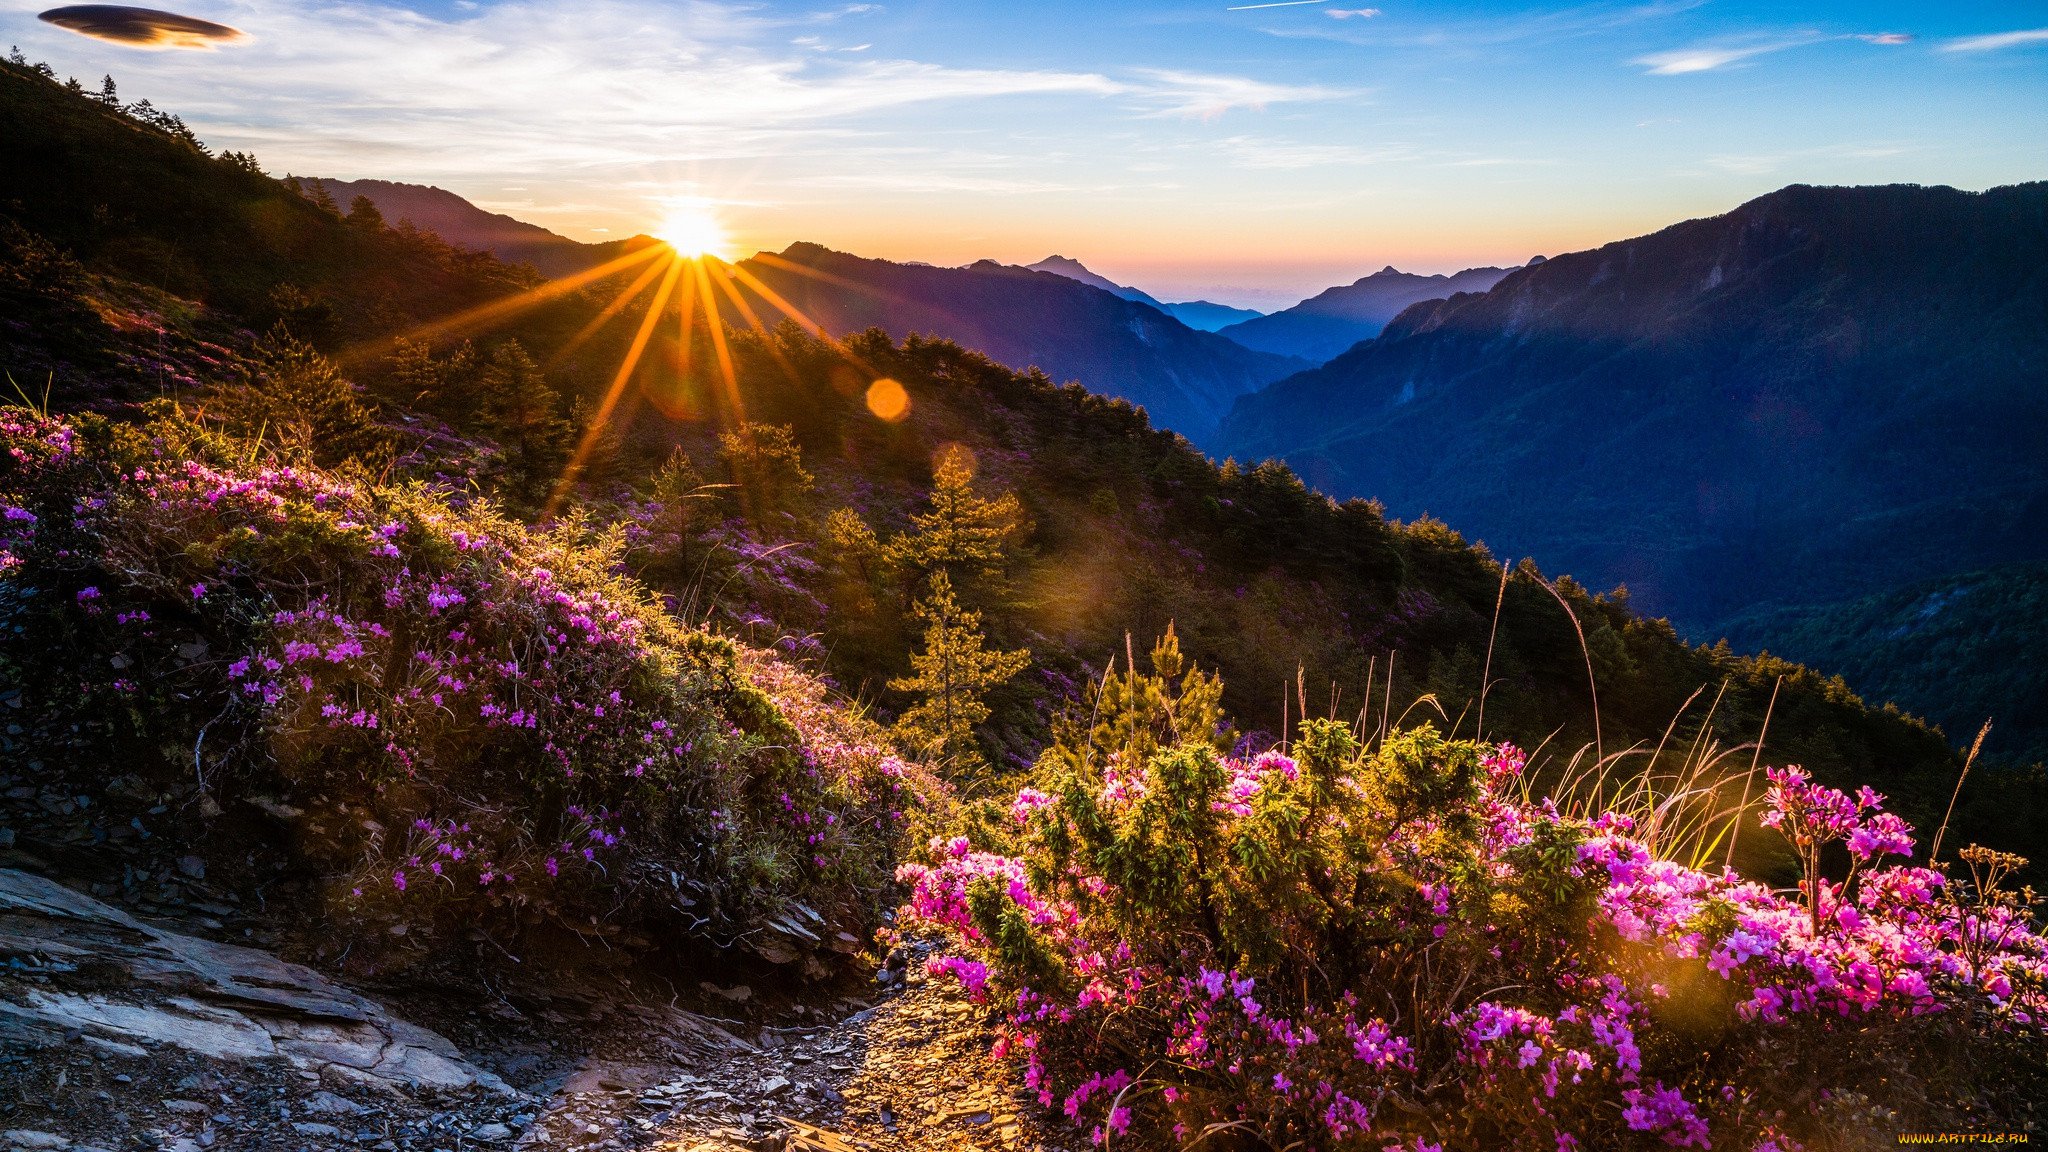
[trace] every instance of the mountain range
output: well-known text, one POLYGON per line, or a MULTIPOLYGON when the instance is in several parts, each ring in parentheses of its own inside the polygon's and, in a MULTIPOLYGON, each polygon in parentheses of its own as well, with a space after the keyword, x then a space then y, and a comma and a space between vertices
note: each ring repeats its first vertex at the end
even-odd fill
POLYGON ((1490 289, 1512 270, 1494 267, 1471 268, 1449 275, 1424 275, 1402 272, 1390 266, 1350 284, 1333 287, 1288 309, 1234 323, 1220 329, 1222 334, 1247 347, 1322 363, 1336 357, 1359 342, 1377 336, 1394 317, 1416 303, 1490 289))
MULTIPOLYGON (((1146 408, 1156 422, 1204 443, 1237 396, 1311 365, 1307 360, 1255 351, 1177 318, 1179 311, 1218 320, 1213 304, 1164 305, 1138 290, 1112 284, 1074 261, 1053 256, 1049 272, 986 261, 959 268, 865 259, 800 242, 777 254, 763 254, 739 263, 832 336, 878 327, 899 338, 914 333, 953 340, 1017 369, 1039 368, 1058 381, 1074 380, 1146 408)), ((367 196, 390 222, 408 221, 461 248, 483 252, 557 276, 585 270, 617 255, 623 243, 585 245, 530 224, 485 211, 454 194, 434 187, 370 180, 301 179, 310 192, 323 189, 344 209, 355 195, 367 196)), ((784 317, 783 308, 736 280, 729 280, 764 324, 784 317)), ((729 322, 745 325, 748 317, 728 301, 723 304, 729 322)))
MULTIPOLYGON (((743 269, 834 335, 869 327, 950 338, 1014 367, 1033 366, 1145 406, 1155 422, 1246 460, 1282 455, 1325 493, 1374 498, 1403 519, 1435 514, 1505 556, 1527 555, 1597 586, 1626 582, 1636 610, 1669 616, 1685 634, 1784 650, 1856 673, 1854 685, 1954 721, 2002 705, 1970 686, 1991 683, 2011 651, 2038 652, 2042 625, 2026 615, 1997 621, 2002 648, 1947 639, 1942 661, 1884 650, 1893 625, 1857 625, 1861 651, 1823 645, 1833 620, 1892 620, 1916 587, 2048 558, 2042 460, 2047 184, 1972 193, 1939 188, 1784 189, 1724 215, 1512 271, 1492 289, 1410 307, 1380 335, 1315 370, 1194 330, 1149 306, 1063 276, 987 262, 955 270, 871 261, 805 244, 742 262, 743 269), (1919 678, 1901 685, 1870 661, 1887 661, 1919 678)), ((0 166, 0 235, 11 259, 0 273, 0 351, 17 380, 54 379, 58 402, 114 403, 215 372, 246 334, 283 321, 378 379, 379 339, 537 283, 532 274, 424 233, 328 212, 236 157, 210 157, 93 101, 7 71, 0 98, 13 164, 0 166)), ((549 297, 521 316, 516 334, 573 395, 603 386, 630 336, 606 330, 569 353, 601 292, 549 297)), ((2009 603, 1973 577, 1965 605, 2009 603)), ((762 321, 778 318, 764 296, 733 284, 762 321)), ((1105 508, 1121 500, 1113 483, 1097 491, 1105 508)))
POLYGON ((1943 187, 1785 188, 1720 215, 1519 269, 1488 291, 1410 307, 1372 341, 1239 402, 1220 436, 1223 449, 1247 457, 1281 456, 1327 493, 1374 497, 1400 517, 1439 516, 1508 555, 1528 555, 1603 586, 1626 582, 1636 605, 1709 639, 1733 616, 1765 607, 1840 602, 1938 576, 2048 557, 2048 193, 2037 182, 1973 193, 1943 187))
POLYGON ((1118 284, 1092 271, 1079 261, 1059 254, 1024 267, 1063 276, 1110 292, 1123 298, 1150 305, 1192 327, 1204 331, 1216 331, 1229 325, 1257 318, 1264 314, 1255 310, 1235 307, 1203 300, 1175 303, 1164 302, 1137 288, 1118 284))
MULTIPOLYGON (((741 278, 729 282, 763 324, 771 324, 787 315, 783 302, 832 335, 879 327, 899 339, 914 333, 952 340, 1015 369, 1038 368, 1058 383, 1071 380, 1143 407, 1155 422, 1204 445, 1235 398, 1310 365, 1304 360, 1251 350, 1221 336, 1193 329, 1154 307, 1057 274, 983 260, 960 269, 912 265, 860 257, 801 242, 739 262, 739 267, 772 291, 779 301, 754 290, 741 278)), ((748 317, 729 300, 720 301, 728 322, 745 325, 748 317)))

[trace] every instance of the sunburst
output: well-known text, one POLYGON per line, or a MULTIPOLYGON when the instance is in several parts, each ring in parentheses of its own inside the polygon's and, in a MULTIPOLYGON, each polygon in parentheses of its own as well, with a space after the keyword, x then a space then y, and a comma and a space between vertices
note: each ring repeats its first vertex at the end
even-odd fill
MULTIPOLYGON (((893 423, 908 416, 909 396, 893 381, 877 380, 878 373, 818 323, 744 265, 727 262, 731 237, 716 213, 698 203, 676 203, 650 235, 660 243, 643 243, 596 267, 420 326, 401 338, 427 342, 481 334, 530 309, 600 285, 617 285, 610 300, 547 358, 549 368, 558 366, 613 322, 633 324, 633 336, 594 411, 588 427, 550 495, 544 516, 563 508, 618 412, 663 318, 675 316, 680 358, 673 366, 676 379, 665 383, 680 389, 700 378, 719 390, 720 417, 738 427, 747 417, 734 356, 726 337, 726 316, 732 315, 757 332, 768 332, 768 325, 743 293, 751 294, 762 309, 787 317, 834 348, 852 367, 878 382, 867 399, 875 417, 893 423), (701 363, 691 354, 699 315, 710 347, 709 363, 701 363)), ((777 270, 886 297, 888 293, 763 253, 757 260, 777 270)), ((768 352, 794 378, 795 370, 771 343, 768 352)), ((357 354, 379 355, 389 344, 359 346, 357 354)))
POLYGON ((729 258, 730 239, 723 223, 715 213, 701 205, 680 204, 671 208, 652 234, 683 257, 700 258, 709 257, 721 260, 729 258))

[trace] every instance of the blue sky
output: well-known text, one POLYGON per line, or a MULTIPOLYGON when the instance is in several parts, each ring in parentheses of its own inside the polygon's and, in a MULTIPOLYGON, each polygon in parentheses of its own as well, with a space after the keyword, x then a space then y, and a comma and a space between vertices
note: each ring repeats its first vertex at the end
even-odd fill
POLYGON ((1556 6, 1344 0, 1242 11, 1187 1, 833 4, 556 0, 287 3, 276 0, 208 0, 169 7, 243 29, 247 38, 209 50, 149 51, 86 38, 34 20, 40 4, 0 0, 6 36, 63 73, 117 76, 125 93, 181 112, 213 146, 253 150, 271 172, 426 181, 585 240, 645 230, 679 204, 718 213, 743 252, 808 239, 869 255, 956 264, 984 256, 1020 263, 1057 251, 1159 294, 1276 306, 1388 264, 1434 272, 1585 247, 1726 209, 1786 183, 1945 183, 1973 189, 2048 176, 2048 8, 2037 2, 1956 5, 1661 3, 1556 6))

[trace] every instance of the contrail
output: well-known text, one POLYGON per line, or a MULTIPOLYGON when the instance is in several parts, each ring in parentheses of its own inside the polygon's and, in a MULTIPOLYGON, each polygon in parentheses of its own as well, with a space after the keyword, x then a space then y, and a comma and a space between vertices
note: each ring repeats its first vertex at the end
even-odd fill
POLYGON ((1276 0, 1276 2, 1263 3, 1228 7, 1226 11, 1240 11, 1326 3, 1330 0, 1276 0))

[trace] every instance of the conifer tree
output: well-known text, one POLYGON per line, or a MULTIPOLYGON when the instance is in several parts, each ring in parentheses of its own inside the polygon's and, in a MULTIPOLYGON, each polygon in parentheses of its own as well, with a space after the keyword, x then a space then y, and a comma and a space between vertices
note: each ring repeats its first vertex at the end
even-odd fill
POLYGON ((1024 669, 1030 660, 1028 651, 989 650, 981 628, 981 613, 960 608, 945 571, 934 572, 927 595, 916 604, 915 613, 926 625, 923 650, 912 655, 913 675, 889 681, 891 690, 915 694, 920 698, 898 718, 893 731, 902 745, 949 761, 956 769, 972 769, 984 764, 973 730, 991 714, 984 700, 989 691, 1024 669))
POLYGON ((758 523, 772 515, 801 516, 805 500, 815 483, 815 478, 802 464, 801 451, 790 426, 748 422, 737 430, 721 433, 719 455, 726 467, 741 502, 741 512, 758 523))
POLYGON ((975 491, 973 457, 964 447, 951 446, 941 452, 935 466, 930 511, 912 516, 915 531, 891 542, 894 557, 919 574, 944 573, 953 578, 994 575, 1001 570, 1009 545, 1019 530, 1023 510, 1014 494, 1006 493, 989 500, 975 491))
POLYGON ((831 557, 845 574, 864 583, 871 583, 878 577, 883 550, 874 531, 853 507, 837 509, 828 516, 825 527, 825 538, 831 557))
POLYGON ((259 436, 300 458, 331 464, 354 457, 372 464, 380 463, 390 446, 375 422, 374 414, 338 365, 279 322, 254 347, 253 368, 243 380, 215 392, 206 405, 209 413, 246 435, 259 436))
POLYGON ((540 500, 552 486, 562 464, 566 462, 573 427, 559 412, 559 396, 547 383, 539 366, 516 340, 509 340, 495 348, 481 370, 482 423, 504 448, 517 491, 530 500, 540 500))
POLYGON ((106 74, 103 79, 102 87, 98 98, 107 106, 119 108, 120 104, 116 82, 110 74, 106 74))
POLYGON ((1172 622, 1150 652, 1151 675, 1138 670, 1127 635, 1124 673, 1109 670, 1087 703, 1091 724, 1078 732, 1056 732, 1058 744, 1075 749, 1093 749, 1100 755, 1121 752, 1126 763, 1145 763, 1156 751, 1181 744, 1209 742, 1220 752, 1229 750, 1228 734, 1223 730, 1222 681, 1219 675, 1203 673, 1184 657, 1172 622))
POLYGON ((381 212, 373 201, 367 195, 357 195, 352 200, 346 219, 352 225, 369 232, 378 232, 384 228, 385 222, 381 212))

